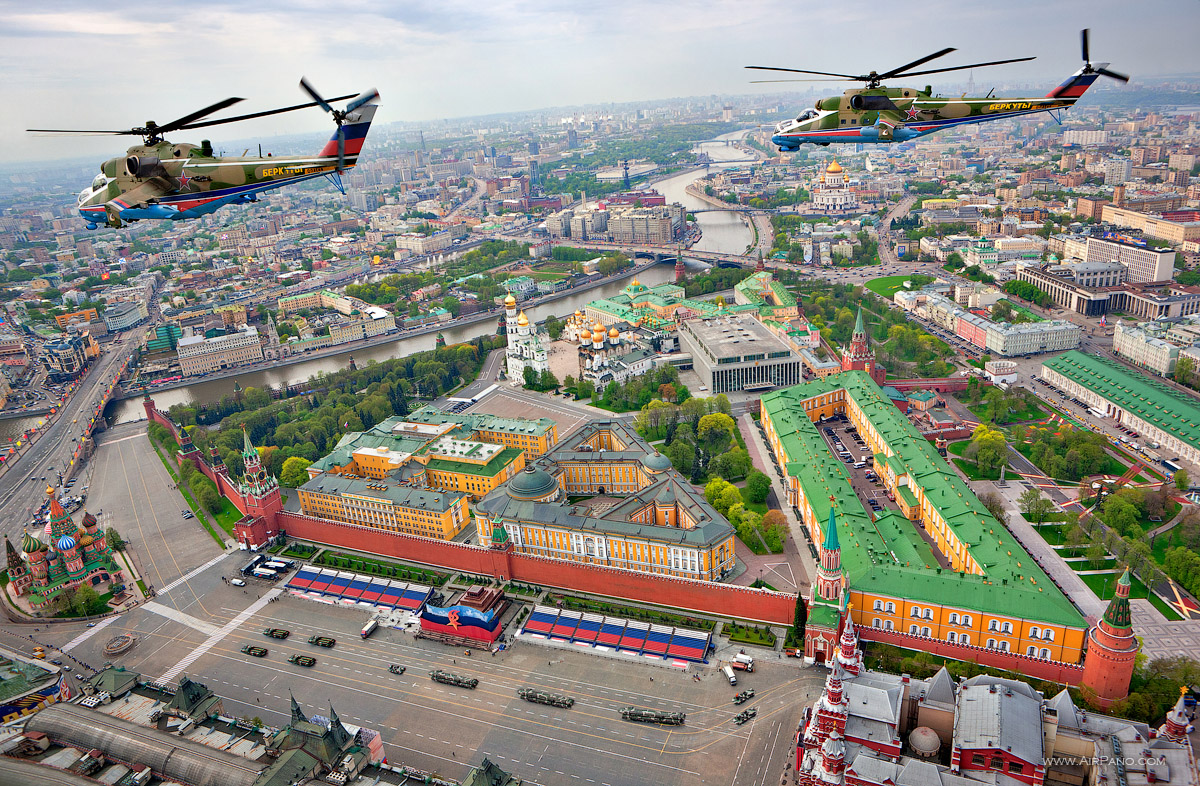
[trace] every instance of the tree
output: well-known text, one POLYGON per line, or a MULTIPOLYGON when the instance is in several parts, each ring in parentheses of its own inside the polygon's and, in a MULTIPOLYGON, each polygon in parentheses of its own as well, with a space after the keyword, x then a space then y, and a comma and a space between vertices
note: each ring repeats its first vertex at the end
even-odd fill
POLYGON ((103 611, 105 604, 101 604, 99 595, 90 584, 84 583, 79 585, 71 595, 69 603, 72 610, 77 616, 82 616, 103 611))
POLYGON ((979 496, 979 499, 995 519, 1003 525, 1007 526, 1007 514, 1004 508, 1003 501, 999 494, 993 491, 989 491, 979 496))
POLYGON ((450 312, 453 317, 457 317, 461 310, 461 303, 459 299, 451 295, 446 295, 442 301, 442 306, 446 311, 450 312))
MULTIPOLYGON (((729 480, 737 480, 745 477, 750 472, 752 465, 748 453, 742 448, 735 446, 728 451, 713 458, 708 465, 709 476, 723 478, 729 480)), ((686 431, 682 428, 677 430, 677 434, 682 433, 686 436, 686 431)))
POLYGON ((306 483, 309 479, 307 468, 313 463, 303 457, 293 456, 286 459, 283 463, 279 479, 282 486, 296 488, 306 483))
POLYGON ((1051 501, 1044 497, 1038 489, 1030 488, 1021 494, 1018 501, 1022 512, 1026 519, 1037 525, 1043 524, 1053 508, 1051 501))
POLYGON ((576 395, 578 399, 588 399, 593 397, 595 393, 595 386, 593 382, 589 380, 580 380, 577 385, 576 395))
POLYGON ((1119 494, 1113 494, 1105 501, 1103 509, 1103 517, 1105 522, 1120 534, 1125 534, 1138 524, 1139 512, 1128 498, 1119 494))
POLYGON ((523 388, 533 390, 537 388, 538 380, 538 373, 530 366, 526 365, 523 369, 523 388))
POLYGON ((560 383, 554 374, 547 368, 541 372, 538 382, 538 387, 545 392, 559 387, 560 383))
POLYGON ((1189 356, 1181 354, 1178 358, 1174 372, 1174 380, 1180 384, 1189 387, 1196 387, 1196 373, 1197 371, 1195 361, 1189 356))
POLYGON ((968 448, 973 454, 973 458, 981 472, 987 473, 998 469, 1006 463, 1007 455, 1007 445, 1004 434, 1000 430, 991 428, 984 424, 980 424, 974 431, 968 448))
POLYGON ((679 439, 670 442, 663 454, 669 459, 676 470, 685 476, 690 476, 693 472, 695 461, 695 449, 691 444, 679 439))
POLYGON ((741 506, 743 501, 740 490, 731 484, 727 484, 718 495, 714 504, 714 508, 723 515, 727 515, 732 507, 736 505, 741 506))
POLYGON ((750 474, 746 484, 746 492, 750 502, 760 503, 766 500, 771 488, 771 479, 765 474, 756 470, 750 474))
POLYGON ((700 417, 696 433, 700 444, 705 447, 710 456, 725 452, 730 442, 736 425, 731 417, 722 413, 711 413, 700 417))
POLYGON ((212 513, 219 513, 223 507, 222 502, 223 499, 214 486, 210 483, 200 488, 197 494, 197 500, 205 509, 212 513))
POLYGON ((674 385, 668 382, 660 385, 658 389, 658 395, 660 400, 664 402, 675 402, 677 395, 677 391, 674 385))
POLYGON ((123 551, 125 547, 126 543, 112 526, 105 529, 105 536, 107 544, 115 551, 123 551))
POLYGON ((1175 485, 1178 490, 1186 490, 1190 485, 1190 480, 1186 469, 1182 468, 1176 472, 1174 476, 1175 485))

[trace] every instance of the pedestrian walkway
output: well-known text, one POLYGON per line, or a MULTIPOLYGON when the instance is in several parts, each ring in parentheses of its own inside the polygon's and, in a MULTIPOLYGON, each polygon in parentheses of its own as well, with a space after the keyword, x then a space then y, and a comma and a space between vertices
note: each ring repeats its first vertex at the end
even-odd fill
POLYGON ((795 572, 794 583, 801 592, 807 590, 811 582, 811 577, 816 576, 816 562, 807 549, 807 540, 803 522, 798 520, 792 507, 779 473, 776 469, 769 449, 764 442, 757 423, 748 411, 738 419, 739 429, 745 441, 752 463, 770 478, 775 497, 788 523, 790 539, 795 551, 791 558, 792 566, 795 572))
POLYGON ((188 667, 248 620, 275 598, 282 593, 282 589, 276 588, 270 590, 231 620, 211 635, 207 639, 181 660, 156 679, 157 683, 164 684, 170 684, 188 667))
POLYGON ((206 622, 186 613, 154 601, 150 601, 142 605, 146 610, 181 623, 193 629, 210 636, 216 633, 219 629, 213 624, 206 622))
POLYGON ((93 627, 87 629, 66 644, 59 648, 64 653, 71 651, 101 631, 106 627, 116 621, 119 617, 115 615, 96 623, 93 627))

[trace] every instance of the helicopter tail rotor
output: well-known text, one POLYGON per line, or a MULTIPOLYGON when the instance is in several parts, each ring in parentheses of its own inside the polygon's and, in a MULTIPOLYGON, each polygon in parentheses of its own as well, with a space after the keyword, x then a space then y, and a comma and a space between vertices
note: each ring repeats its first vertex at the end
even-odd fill
POLYGON ((1083 72, 1089 74, 1093 73, 1105 76, 1116 80, 1126 84, 1129 80, 1129 76, 1107 69, 1108 63, 1099 63, 1094 66, 1090 61, 1089 50, 1089 29, 1086 28, 1081 31, 1081 54, 1085 64, 1083 72))
POLYGON ((300 87, 314 99, 314 104, 319 106, 331 115, 337 125, 337 131, 321 152, 322 156, 337 156, 336 172, 340 174, 346 167, 347 149, 347 125, 353 130, 350 136, 352 150, 350 154, 356 157, 361 147, 363 138, 374 114, 374 101, 379 98, 378 90, 372 89, 361 93, 348 103, 344 110, 339 110, 332 107, 304 77, 300 82, 300 87))

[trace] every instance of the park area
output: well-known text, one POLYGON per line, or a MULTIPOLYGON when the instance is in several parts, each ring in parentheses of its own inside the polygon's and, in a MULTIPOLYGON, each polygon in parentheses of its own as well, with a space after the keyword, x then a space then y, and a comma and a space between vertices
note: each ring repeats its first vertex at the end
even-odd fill
POLYGON ((910 276, 907 274, 888 276, 873 279, 865 283, 866 288, 887 299, 891 300, 898 291, 905 288, 904 283, 909 280, 910 276))

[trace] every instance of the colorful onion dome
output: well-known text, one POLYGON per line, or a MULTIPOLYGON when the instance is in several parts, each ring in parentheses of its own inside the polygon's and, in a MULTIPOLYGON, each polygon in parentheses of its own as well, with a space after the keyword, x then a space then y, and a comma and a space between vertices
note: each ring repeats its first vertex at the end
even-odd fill
POLYGON ((64 552, 76 548, 76 541, 71 536, 64 536, 58 541, 57 546, 58 550, 64 552))
POLYGON ((31 534, 26 532, 22 541, 22 551, 27 554, 31 554, 37 552, 44 551, 46 547, 44 543, 31 534))

